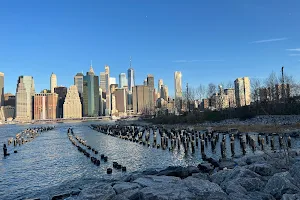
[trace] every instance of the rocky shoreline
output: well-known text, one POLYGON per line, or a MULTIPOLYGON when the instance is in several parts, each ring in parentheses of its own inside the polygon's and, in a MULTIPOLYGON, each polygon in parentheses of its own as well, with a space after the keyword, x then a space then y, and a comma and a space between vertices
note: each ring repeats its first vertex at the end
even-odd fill
POLYGON ((237 158, 220 160, 218 168, 207 161, 196 166, 182 167, 171 167, 161 170, 151 169, 141 172, 135 172, 127 175, 119 180, 103 181, 99 181, 83 185, 82 188, 77 188, 63 194, 57 194, 48 199, 66 199, 70 200, 87 199, 116 200, 179 200, 184 199, 199 200, 203 199, 226 200, 273 200, 277 199, 288 200, 293 200, 300 199, 300 149, 295 149, 288 152, 265 152, 259 151, 254 155, 237 158))

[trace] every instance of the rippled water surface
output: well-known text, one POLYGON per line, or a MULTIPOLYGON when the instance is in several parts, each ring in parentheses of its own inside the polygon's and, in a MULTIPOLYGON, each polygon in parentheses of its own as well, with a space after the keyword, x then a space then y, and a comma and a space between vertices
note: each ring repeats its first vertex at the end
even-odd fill
MULTIPOLYGON (((48 196, 61 193, 64 190, 80 187, 89 182, 94 182, 101 179, 107 179, 118 178, 134 171, 144 170, 150 168, 163 168, 172 165, 180 165, 184 166, 197 164, 201 159, 199 148, 196 149, 196 153, 185 155, 183 150, 171 152, 148 147, 97 132, 89 128, 90 123, 65 123, 63 124, 52 124, 57 127, 53 130, 43 133, 30 142, 23 145, 14 147, 13 145, 8 146, 9 156, 4 158, 1 149, 0 164, 0 199, 23 199, 35 197, 48 196), (77 150, 68 139, 67 130, 70 126, 74 128, 74 134, 86 140, 89 145, 100 152, 96 157, 100 160, 100 154, 104 154, 108 156, 108 163, 101 162, 100 166, 93 165, 90 160, 77 150), (126 173, 114 170, 112 175, 106 175, 106 169, 112 166, 113 160, 127 167, 126 173), (14 154, 14 149, 19 152, 14 154)), ((0 128, 0 138, 1 148, 3 147, 3 143, 7 143, 8 137, 15 137, 16 134, 29 127, 35 127, 38 125, 2 125, 0 128)), ((230 148, 226 151, 230 152, 230 148)), ((217 152, 219 147, 217 146, 217 152)), ((212 156, 218 156, 218 154, 212 156)))

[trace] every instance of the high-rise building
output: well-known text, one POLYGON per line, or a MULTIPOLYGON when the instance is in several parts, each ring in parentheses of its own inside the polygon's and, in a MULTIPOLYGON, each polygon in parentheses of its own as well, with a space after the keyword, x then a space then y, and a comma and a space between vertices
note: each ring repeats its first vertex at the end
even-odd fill
POLYGON ((149 114, 153 112, 154 108, 154 99, 152 99, 150 98, 154 96, 154 92, 149 86, 139 85, 133 87, 133 92, 132 96, 133 102, 133 112, 136 113, 140 113, 149 114), (153 92, 151 96, 151 91, 153 92))
POLYGON ((110 85, 113 84, 118 84, 116 82, 116 78, 114 77, 110 77, 110 85))
POLYGON ((158 88, 157 92, 158 92, 160 98, 161 92, 161 88, 163 84, 163 80, 161 79, 159 79, 158 82, 158 88))
POLYGON ((110 70, 108 65, 106 65, 105 68, 105 74, 106 90, 106 108, 105 113, 106 117, 108 115, 110 115, 111 105, 110 90, 110 70))
POLYGON ((228 107, 232 108, 236 107, 236 104, 235 91, 233 88, 229 88, 224 90, 225 95, 229 96, 228 97, 228 107))
POLYGON ((100 87, 102 90, 102 92, 106 92, 106 77, 105 72, 100 72, 100 78, 99 76, 100 80, 100 87))
POLYGON ((78 90, 76 86, 77 85, 71 85, 67 93, 63 107, 64 113, 63 118, 67 119, 76 118, 82 118, 82 107, 81 102, 79 96, 78 90))
POLYGON ((5 95, 4 93, 4 105, 6 106, 10 106, 15 107, 16 103, 16 96, 10 93, 6 93, 5 95))
POLYGON ((37 120, 56 119, 57 113, 58 94, 54 93, 41 93, 39 94, 35 94, 34 99, 34 119, 37 120))
POLYGON ((66 88, 68 87, 60 86, 59 87, 55 87, 54 89, 54 93, 58 94, 57 112, 57 118, 62 118, 64 116, 63 113, 63 105, 65 101, 65 98, 67 94, 68 89, 66 88))
POLYGON ((81 97, 83 93, 83 75, 84 77, 83 73, 77 73, 74 78, 74 85, 76 85, 79 93, 80 95, 81 97))
POLYGON ((149 88, 153 88, 154 90, 154 76, 150 74, 148 74, 147 77, 147 86, 149 86, 149 88))
POLYGON ((130 68, 128 70, 128 88, 129 92, 132 92, 132 87, 136 86, 135 85, 135 79, 134 70, 135 69, 131 68, 131 64, 130 63, 130 68))
POLYGON ((99 87, 99 114, 97 115, 102 116, 104 112, 103 101, 102 90, 100 86, 99 87))
POLYGON ((0 72, 0 107, 3 106, 4 106, 4 73, 0 72))
POLYGON ((161 98, 162 98, 166 101, 168 101, 169 94, 168 93, 168 87, 166 85, 162 85, 161 88, 161 98))
POLYGON ((19 121, 29 121, 33 119, 33 97, 35 93, 34 81, 32 76, 19 76, 17 85, 16 94, 16 120, 19 121))
POLYGON ((250 105, 251 101, 251 95, 250 84, 250 80, 248 77, 245 77, 241 78, 237 78, 234 83, 235 85, 235 92, 236 102, 236 106, 239 107, 250 105))
POLYGON ((117 109, 119 113, 126 113, 127 111, 127 94, 126 89, 122 88, 119 88, 115 90, 114 95, 115 93, 116 103, 116 109, 117 109))
POLYGON ((147 80, 148 79, 144 79, 143 85, 146 86, 148 85, 147 80))
POLYGON ((57 87, 57 79, 56 75, 52 72, 51 76, 50 77, 50 87, 51 93, 54 93, 54 88, 57 87))
POLYGON ((174 74, 175 88, 175 102, 177 98, 182 98, 182 76, 181 72, 177 71, 176 70, 174 74))
POLYGON ((123 87, 127 86, 127 82, 126 75, 125 73, 121 73, 119 76, 119 88, 123 88, 123 87))
POLYGON ((98 76, 95 76, 92 66, 90 66, 90 69, 83 78, 83 115, 86 116, 93 117, 98 116, 99 110, 99 80, 98 76))

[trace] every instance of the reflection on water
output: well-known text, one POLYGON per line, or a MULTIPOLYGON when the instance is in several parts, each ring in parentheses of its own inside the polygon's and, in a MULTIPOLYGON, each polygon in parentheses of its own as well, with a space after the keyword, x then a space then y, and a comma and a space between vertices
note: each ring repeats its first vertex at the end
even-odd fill
MULTIPOLYGON (((0 171, 1 175, 0 184, 0 195, 1 199, 20 199, 38 197, 45 195, 54 195, 70 188, 77 188, 89 182, 101 179, 108 179, 117 178, 131 172, 151 168, 163 168, 172 165, 180 165, 184 166, 197 164, 201 159, 200 151, 198 146, 195 154, 189 154, 185 156, 183 150, 171 152, 164 150, 148 147, 97 132, 89 128, 90 123, 79 123, 75 124, 55 124, 56 128, 51 131, 43 133, 32 141, 23 145, 14 147, 12 145, 8 146, 8 151, 12 154, 4 159, 1 151, 0 160, 0 171), (67 130, 70 126, 74 128, 74 134, 86 140, 89 145, 99 151, 99 154, 95 156, 100 160, 100 154, 104 154, 108 156, 108 163, 101 162, 100 166, 93 165, 90 160, 77 150, 68 139, 67 130), (112 166, 112 161, 116 161, 120 164, 127 167, 127 172, 123 173, 115 169, 112 175, 106 175, 106 169, 112 166), (12 153, 16 149, 18 153, 12 153)), ((19 132, 29 127, 34 127, 31 125, 24 126, 16 125, 5 125, 0 127, 0 138, 1 148, 9 137, 13 137, 19 132)))

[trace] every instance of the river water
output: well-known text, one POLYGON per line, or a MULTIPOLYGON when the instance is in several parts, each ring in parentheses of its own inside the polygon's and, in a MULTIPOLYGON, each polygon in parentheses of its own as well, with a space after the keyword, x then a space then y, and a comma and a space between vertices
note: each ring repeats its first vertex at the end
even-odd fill
MULTIPOLYGON (((86 184, 93 183, 102 180, 119 178, 133 171, 140 171, 151 168, 164 168, 170 166, 179 165, 183 166, 192 165, 196 165, 201 161, 201 157, 198 146, 195 153, 185 155, 183 150, 170 152, 170 151, 148 147, 135 143, 100 133, 89 128, 90 122, 84 122, 80 123, 71 123, 53 124, 56 129, 46 132, 44 132, 33 140, 23 145, 14 147, 13 145, 7 146, 10 156, 4 157, 2 151, 0 157, 0 199, 23 199, 37 197, 43 197, 46 199, 50 196, 61 193, 65 191, 82 187, 86 184), (109 157, 107 163, 101 162, 100 166, 93 165, 89 159, 77 150, 77 149, 69 140, 67 134, 67 130, 70 126, 74 129, 74 134, 86 140, 89 145, 100 152, 96 157, 100 160, 100 154, 104 154, 109 157), (122 172, 115 169, 111 175, 106 175, 106 169, 112 166, 113 160, 126 167, 128 172, 122 172), (15 149, 19 153, 12 153, 15 149)), ((9 137, 15 137, 16 134, 30 127, 36 127, 39 125, 2 125, 0 128, 0 143, 2 148, 9 137)), ((215 154, 208 155, 218 158, 219 153, 215 154)), ((50 126, 48 124, 38 126, 50 126)), ((220 150, 216 149, 217 153, 220 150)))

